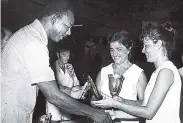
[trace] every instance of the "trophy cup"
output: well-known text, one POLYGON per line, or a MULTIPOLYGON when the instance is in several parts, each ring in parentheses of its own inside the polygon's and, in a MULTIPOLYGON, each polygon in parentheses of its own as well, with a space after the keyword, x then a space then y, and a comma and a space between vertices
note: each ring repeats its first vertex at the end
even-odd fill
POLYGON ((114 74, 108 74, 109 82, 109 90, 112 97, 117 96, 118 96, 121 90, 123 81, 124 79, 124 77, 117 74, 112 75, 114 74))

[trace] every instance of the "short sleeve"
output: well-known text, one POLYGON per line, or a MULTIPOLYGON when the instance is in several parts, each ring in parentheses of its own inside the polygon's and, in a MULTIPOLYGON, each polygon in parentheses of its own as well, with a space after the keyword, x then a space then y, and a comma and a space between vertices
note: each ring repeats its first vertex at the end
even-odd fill
POLYGON ((55 78, 54 73, 49 65, 49 58, 48 51, 47 47, 42 44, 40 43, 42 42, 34 42, 32 43, 31 43, 25 48, 24 52, 24 56, 25 66, 28 71, 31 81, 32 85, 33 84, 46 81, 50 81, 55 80, 55 78))

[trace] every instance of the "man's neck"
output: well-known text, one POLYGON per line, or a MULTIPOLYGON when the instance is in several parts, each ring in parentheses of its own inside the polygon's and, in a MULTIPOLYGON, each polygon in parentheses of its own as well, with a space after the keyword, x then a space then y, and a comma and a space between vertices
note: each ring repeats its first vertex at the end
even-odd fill
POLYGON ((51 25, 50 27, 50 23, 48 19, 50 18, 48 17, 43 17, 40 21, 40 22, 42 25, 47 35, 48 38, 49 36, 49 32, 51 25))

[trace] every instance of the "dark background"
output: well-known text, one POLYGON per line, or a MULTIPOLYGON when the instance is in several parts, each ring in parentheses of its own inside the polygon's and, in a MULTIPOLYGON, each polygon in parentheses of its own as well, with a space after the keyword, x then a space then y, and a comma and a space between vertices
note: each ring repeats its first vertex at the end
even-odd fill
MULTIPOLYGON (((173 53, 172 60, 179 69, 182 65, 180 56, 183 51, 183 18, 182 14, 183 10, 183 2, 180 0, 120 0, 70 0, 74 6, 76 14, 75 24, 83 24, 83 27, 72 27, 72 35, 62 42, 69 42, 72 46, 72 56, 70 61, 73 65, 75 69, 77 75, 82 85, 85 79, 83 74, 84 70, 83 65, 81 61, 83 59, 85 42, 91 38, 97 43, 101 38, 105 38, 111 33, 119 31, 123 29, 131 33, 133 41, 135 45, 133 50, 134 62, 142 68, 143 68, 149 80, 149 78, 154 68, 152 64, 146 62, 144 55, 141 52, 142 48, 139 41, 139 36, 142 30, 143 21, 156 22, 158 23, 171 22, 176 31, 176 47, 173 53)), ((51 0, 1 0, 1 26, 10 29, 13 33, 24 26, 33 22, 36 17, 38 12, 43 9, 44 6, 48 4, 51 0)), ((44 97, 40 94, 39 94, 35 111, 34 119, 35 119, 45 112, 44 97)), ((91 66, 87 69, 94 69, 91 71, 89 71, 95 81, 95 79, 97 74, 100 69, 101 65, 96 57, 95 61, 88 60, 86 66, 91 66)), ((55 46, 54 42, 49 44, 50 56, 53 60, 54 58, 55 46)), ((183 105, 181 105, 180 115, 183 123, 183 105)))

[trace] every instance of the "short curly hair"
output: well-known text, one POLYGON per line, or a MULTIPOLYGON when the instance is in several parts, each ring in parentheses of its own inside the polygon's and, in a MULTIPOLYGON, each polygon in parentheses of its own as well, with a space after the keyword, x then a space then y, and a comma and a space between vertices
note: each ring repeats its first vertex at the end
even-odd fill
POLYGON ((74 10, 72 5, 70 1, 68 0, 52 0, 50 3, 45 6, 43 10, 39 13, 38 17, 47 16, 49 16, 53 14, 56 14, 57 17, 61 18, 64 16, 62 15, 67 15, 69 10, 70 11, 74 14, 74 10))
POLYGON ((131 47, 132 47, 133 44, 132 43, 131 37, 129 33, 127 31, 123 30, 122 31, 112 34, 108 37, 108 41, 109 43, 117 41, 118 42, 122 44, 128 49, 131 47))
POLYGON ((161 25, 156 26, 158 27, 152 26, 149 28, 144 30, 142 34, 141 33, 141 38, 142 40, 147 37, 149 38, 155 43, 159 40, 161 40, 163 43, 163 47, 166 49, 168 57, 170 58, 175 46, 175 31, 172 27, 171 23, 167 22, 161 25))
POLYGON ((130 35, 127 31, 123 30, 122 31, 115 33, 110 34, 107 38, 107 39, 109 43, 109 44, 113 42, 117 42, 121 44, 127 48, 130 52, 128 55, 128 58, 130 62, 134 62, 133 55, 134 55, 133 52, 133 43, 130 35))

